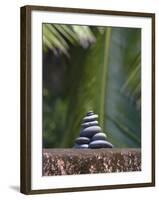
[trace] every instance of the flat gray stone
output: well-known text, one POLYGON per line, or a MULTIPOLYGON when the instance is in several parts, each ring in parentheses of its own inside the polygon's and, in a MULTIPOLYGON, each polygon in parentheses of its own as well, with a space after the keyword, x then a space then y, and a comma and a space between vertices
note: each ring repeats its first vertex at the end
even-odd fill
POLYGON ((107 137, 105 133, 98 133, 94 135, 92 139, 92 141, 99 140, 106 140, 107 137))
POLYGON ((86 122, 81 125, 83 127, 81 128, 86 128, 91 126, 95 126, 98 125, 98 121, 93 121, 89 122, 86 122))
POLYGON ((82 130, 82 131, 80 135, 82 137, 86 137, 91 138, 92 137, 97 133, 101 132, 101 128, 98 126, 91 126, 89 127, 88 127, 82 130))
POLYGON ((76 144, 75 143, 74 148, 81 149, 88 149, 88 146, 90 145, 86 144, 76 144))
POLYGON ((89 144, 89 148, 95 149, 100 148, 111 148, 114 146, 112 144, 107 141, 100 140, 96 141, 98 140, 94 141, 93 141, 89 144))
POLYGON ((78 137, 77 139, 76 137, 75 143, 78 144, 88 144, 90 141, 90 139, 86 137, 78 137))
POLYGON ((85 123, 86 122, 96 121, 98 119, 98 115, 94 114, 94 115, 87 116, 83 118, 83 122, 85 123))

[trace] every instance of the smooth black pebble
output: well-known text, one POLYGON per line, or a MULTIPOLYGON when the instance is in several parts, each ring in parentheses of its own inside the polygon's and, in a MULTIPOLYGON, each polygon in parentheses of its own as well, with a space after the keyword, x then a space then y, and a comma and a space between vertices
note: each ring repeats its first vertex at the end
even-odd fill
POLYGON ((98 125, 98 121, 93 121, 89 122, 86 122, 81 125, 83 127, 81 128, 86 128, 91 126, 95 126, 98 125))
POLYGON ((96 133, 92 138, 91 140, 93 141, 98 140, 104 140, 105 141, 107 137, 105 133, 96 133))
POLYGON ((76 137, 75 143, 78 144, 88 144, 90 141, 90 139, 86 137, 78 137, 77 139, 76 137))
POLYGON ((93 111, 88 111, 87 114, 87 116, 94 115, 93 111))
POLYGON ((101 132, 101 128, 98 126, 91 126, 89 127, 88 127, 82 130, 82 131, 80 135, 82 137, 86 137, 91 138, 92 137, 97 133, 101 132))
POLYGON ((95 149, 100 148, 111 148, 114 146, 112 144, 107 141, 99 140, 97 141, 93 141, 89 144, 89 148, 95 149))
POLYGON ((90 122, 94 121, 98 119, 98 115, 94 114, 94 115, 87 116, 83 118, 83 122, 85 123, 86 122, 90 122))
POLYGON ((88 149, 88 146, 90 145, 86 144, 76 144, 75 143, 74 148, 83 149, 88 149))

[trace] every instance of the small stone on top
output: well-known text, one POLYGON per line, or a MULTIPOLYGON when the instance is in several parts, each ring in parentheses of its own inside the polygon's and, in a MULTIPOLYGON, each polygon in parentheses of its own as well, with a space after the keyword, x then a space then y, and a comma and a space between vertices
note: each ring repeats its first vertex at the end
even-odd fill
POLYGON ((93 111, 88 111, 87 114, 87 116, 93 115, 94 114, 93 111))

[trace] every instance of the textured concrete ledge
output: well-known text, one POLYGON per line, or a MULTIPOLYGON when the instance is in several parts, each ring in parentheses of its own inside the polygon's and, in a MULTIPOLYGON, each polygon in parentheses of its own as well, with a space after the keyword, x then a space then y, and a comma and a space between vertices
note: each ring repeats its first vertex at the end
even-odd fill
POLYGON ((141 169, 141 149, 135 149, 131 148, 127 149, 118 149, 115 148, 111 149, 43 149, 43 176, 62 175, 81 174, 100 173, 121 172, 140 171, 141 169))

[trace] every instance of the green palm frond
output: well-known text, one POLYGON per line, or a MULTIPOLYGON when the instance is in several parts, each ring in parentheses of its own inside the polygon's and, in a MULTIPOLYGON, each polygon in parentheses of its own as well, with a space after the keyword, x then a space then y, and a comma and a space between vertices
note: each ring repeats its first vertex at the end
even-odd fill
POLYGON ((93 110, 94 112, 99 114, 100 126, 103 127, 104 125, 104 121, 106 89, 107 73, 110 43, 111 32, 111 28, 106 28, 103 34, 98 33, 97 42, 91 46, 89 51, 82 56, 82 52, 78 52, 80 55, 80 59, 73 62, 73 72, 70 78, 70 82, 73 83, 69 89, 69 102, 70 102, 67 116, 68 120, 67 125, 67 130, 65 136, 63 140, 62 146, 71 146, 74 141, 74 138, 78 136, 79 134, 81 121, 83 117, 88 110, 93 110), (72 140, 69 139, 72 138, 72 140))
POLYGON ((44 25, 43 23, 43 47, 44 51, 47 51, 49 49, 54 50, 52 51, 56 54, 59 51, 65 54, 66 55, 68 55, 69 46, 70 44, 75 45, 80 45, 85 48, 89 46, 91 43, 95 42, 95 37, 89 26, 84 26, 70 25, 50 24, 45 23, 44 25))
POLYGON ((141 38, 141 34, 140 29, 117 28, 113 29, 112 36, 110 56, 109 69, 108 77, 107 100, 106 107, 107 111, 105 114, 106 129, 110 133, 109 137, 111 141, 115 146, 120 147, 139 147, 141 144, 141 110, 140 106, 141 92, 141 48, 140 44, 141 38))

